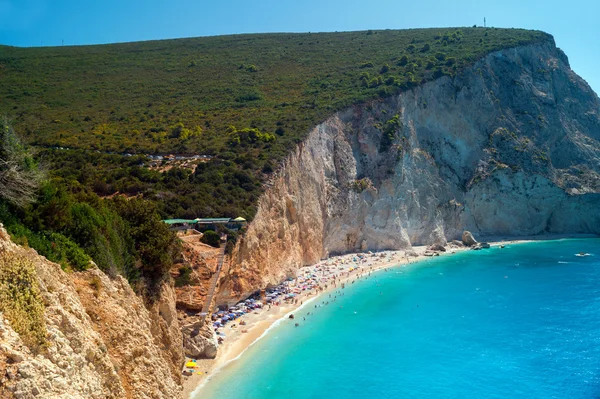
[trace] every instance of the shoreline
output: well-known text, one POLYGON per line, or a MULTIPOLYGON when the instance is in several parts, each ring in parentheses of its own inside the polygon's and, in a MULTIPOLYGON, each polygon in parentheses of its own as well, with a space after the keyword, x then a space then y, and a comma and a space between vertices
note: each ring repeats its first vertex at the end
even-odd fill
MULTIPOLYGON (((247 324, 243 327, 246 332, 242 333, 242 327, 234 327, 228 325, 222 329, 226 334, 226 341, 220 345, 217 356, 213 359, 197 359, 197 365, 201 375, 195 374, 183 379, 183 398, 192 398, 199 393, 207 382, 222 369, 239 358, 252 346, 265 336, 272 329, 288 318, 290 314, 299 310, 321 296, 337 288, 337 286, 367 274, 391 267, 403 267, 409 264, 418 263, 433 256, 424 254, 433 252, 428 250, 428 246, 416 246, 406 250, 389 250, 369 254, 373 259, 373 263, 355 269, 342 276, 345 270, 337 276, 338 280, 336 285, 330 285, 325 289, 315 292, 311 291, 298 296, 297 303, 285 303, 245 315, 241 317, 247 324), (414 251, 417 256, 408 256, 409 251, 414 251)), ((543 235, 511 238, 502 236, 488 237, 481 237, 481 242, 487 242, 492 246, 497 246, 553 240, 585 238, 599 238, 595 235, 576 234, 554 235, 543 235)), ((307 270, 314 270, 315 266, 324 263, 330 264, 340 262, 344 263, 359 254, 355 253, 331 257, 316 264, 298 269, 298 276, 307 270)), ((473 250, 469 247, 454 246, 449 243, 446 248, 446 252, 436 252, 436 256, 447 256, 466 251, 473 250)))

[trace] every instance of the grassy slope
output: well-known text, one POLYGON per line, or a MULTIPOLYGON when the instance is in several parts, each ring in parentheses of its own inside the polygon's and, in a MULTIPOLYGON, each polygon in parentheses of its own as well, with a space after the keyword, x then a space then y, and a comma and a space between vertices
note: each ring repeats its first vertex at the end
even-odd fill
MULTIPOLYGON (((351 104, 393 94, 441 74, 454 74, 491 51, 548 39, 548 35, 542 32, 511 29, 461 28, 458 35, 455 29, 430 29, 334 33, 241 35, 76 47, 22 48, 0 47, 0 114, 9 115, 16 129, 32 144, 118 152, 215 154, 223 161, 192 176, 184 173, 172 180, 181 180, 175 189, 163 183, 160 175, 134 177, 139 189, 163 203, 163 214, 173 216, 253 215, 253 205, 258 197, 265 163, 277 161, 314 126, 333 112, 351 104), (231 124, 239 130, 252 127, 275 135, 275 141, 259 141, 231 146, 231 124), (171 191, 171 196, 155 195, 157 191, 171 191), (222 194, 237 188, 237 195, 222 194), (407 56, 408 64, 402 65, 402 56, 407 56), (387 63, 389 70, 381 71, 387 63)), ((118 190, 118 181, 131 181, 130 173, 114 173, 115 163, 98 156, 93 170, 102 170, 111 163, 112 174, 98 173, 90 178, 73 177, 85 185, 109 183, 108 191, 118 190)), ((50 159, 69 169, 65 156, 53 154, 50 159)))

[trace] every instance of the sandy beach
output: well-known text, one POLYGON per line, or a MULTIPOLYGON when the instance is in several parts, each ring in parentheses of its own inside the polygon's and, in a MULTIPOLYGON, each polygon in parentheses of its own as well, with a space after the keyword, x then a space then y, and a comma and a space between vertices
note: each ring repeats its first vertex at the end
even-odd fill
MULTIPOLYGON (((329 258, 316 265, 304 267, 298 270, 298 276, 317 273, 318 267, 323 265, 334 266, 336 273, 329 276, 335 277, 336 285, 329 284, 325 290, 313 289, 297 296, 294 301, 288 303, 283 302, 278 306, 268 306, 244 315, 232 323, 226 325, 220 328, 221 332, 225 334, 225 339, 219 347, 216 359, 196 359, 197 366, 196 371, 193 375, 184 377, 184 397, 188 398, 202 387, 207 380, 220 369, 241 356, 245 350, 262 337, 276 322, 286 320, 289 316, 321 295, 327 293, 359 278, 368 278, 368 273, 391 267, 401 267, 411 263, 415 263, 433 256, 450 256, 458 252, 471 250, 467 247, 448 245, 445 252, 432 252, 425 246, 414 247, 410 250, 386 251, 364 254, 366 260, 361 267, 356 268, 356 257, 360 254, 348 254, 329 258), (244 326, 238 325, 241 320, 245 322, 244 326)), ((526 242, 565 238, 578 238, 583 236, 566 235, 562 236, 550 235, 522 238, 512 240, 506 237, 494 237, 494 241, 487 241, 492 246, 504 246, 526 242)))

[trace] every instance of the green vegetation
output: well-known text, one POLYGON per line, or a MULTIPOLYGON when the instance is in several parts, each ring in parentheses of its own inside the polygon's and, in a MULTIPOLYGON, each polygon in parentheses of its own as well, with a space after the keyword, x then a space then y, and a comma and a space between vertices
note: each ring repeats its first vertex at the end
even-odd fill
POLYGON ((373 187, 371 180, 367 177, 353 181, 350 185, 350 188, 356 192, 361 193, 365 190, 373 187))
POLYGON ((0 198, 18 206, 22 206, 33 202, 35 197, 35 192, 38 187, 40 181, 41 175, 38 171, 37 166, 31 155, 25 151, 18 138, 6 119, 0 120, 0 198))
POLYGON ((397 135, 398 130, 401 128, 401 122, 398 113, 385 123, 385 124, 382 130, 382 136, 380 144, 380 152, 384 152, 387 151, 394 141, 397 135))
POLYGON ((291 148, 301 141, 311 128, 336 111, 353 104, 376 100, 441 76, 454 75, 491 51, 550 39, 546 33, 517 29, 451 28, 334 33, 241 35, 90 46, 44 48, 0 47, 0 113, 8 116, 30 144, 40 147, 68 147, 70 151, 46 149, 38 155, 48 163, 52 177, 61 179, 69 189, 91 189, 100 196, 117 192, 142 196, 156 203, 162 217, 242 216, 251 221, 264 182, 291 148), (216 157, 194 170, 172 169, 163 173, 145 168, 148 159, 140 157, 120 157, 107 152, 139 154, 208 154, 216 157))
POLYGON ((44 319, 44 304, 39 289, 36 270, 32 260, 20 254, 0 252, 0 312, 9 322, 12 328, 16 331, 27 346, 35 351, 42 349, 46 346, 46 327, 44 319))
POLYGON ((191 277, 192 269, 188 266, 184 266, 179 268, 179 274, 177 278, 175 280, 175 286, 177 287, 181 287, 192 284, 191 283, 191 277))
MULTIPOLYGON (((39 188, 32 185, 29 199, 23 202, 12 201, 13 191, 0 191, 0 219, 16 243, 33 248, 50 260, 59 263, 66 270, 87 270, 92 259, 99 268, 110 275, 121 274, 128 278, 130 282, 150 295, 154 293, 155 286, 167 276, 174 259, 179 250, 179 242, 174 234, 161 220, 155 204, 140 198, 125 199, 121 195, 110 199, 102 199, 89 188, 74 180, 55 178, 44 181, 39 188)), ((10 176, 17 181, 22 178, 19 174, 39 176, 37 168, 33 165, 27 169, 18 170, 10 176)), ((0 152, 0 165, 15 158, 14 151, 0 152)), ((19 145, 19 159, 31 159, 29 153, 25 147, 19 145)), ((1 131, 14 133, 6 124, 1 131)))
POLYGON ((207 230, 201 238, 201 242, 202 242, 213 247, 218 248, 220 247, 220 238, 219 234, 213 231, 209 230, 207 230))

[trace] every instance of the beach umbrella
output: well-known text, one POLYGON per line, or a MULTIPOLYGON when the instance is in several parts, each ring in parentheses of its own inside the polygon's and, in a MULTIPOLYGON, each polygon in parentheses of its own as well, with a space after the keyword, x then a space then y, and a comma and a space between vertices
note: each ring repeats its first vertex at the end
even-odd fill
POLYGON ((197 366, 198 365, 194 362, 190 362, 192 361, 186 363, 185 367, 190 368, 196 368, 197 366))

